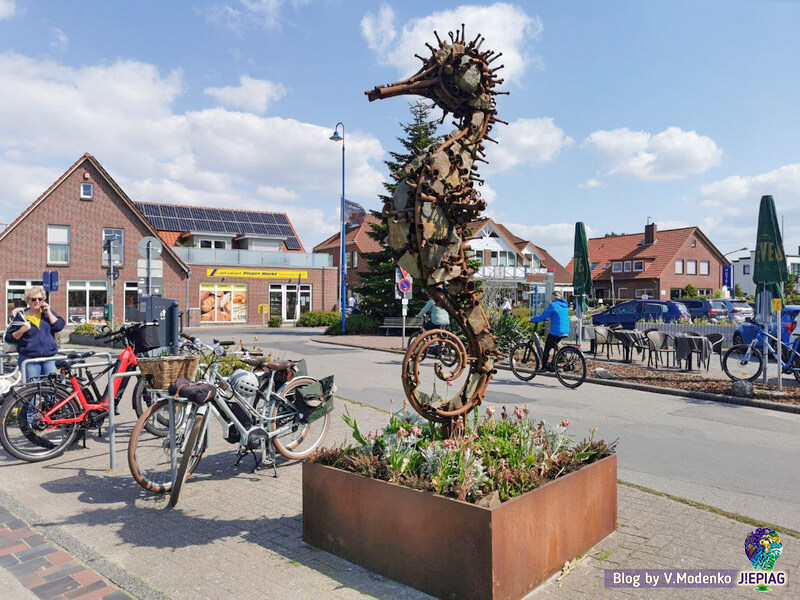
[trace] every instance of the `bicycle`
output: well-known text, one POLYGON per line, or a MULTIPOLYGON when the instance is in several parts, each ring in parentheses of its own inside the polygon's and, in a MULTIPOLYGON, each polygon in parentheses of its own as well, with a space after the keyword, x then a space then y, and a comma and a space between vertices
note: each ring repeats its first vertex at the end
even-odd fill
MULTIPOLYGON (((85 368, 79 377, 72 371, 73 367, 93 355, 93 351, 68 354, 66 359, 55 359, 58 372, 14 388, 9 392, 0 410, 0 443, 13 457, 30 462, 38 462, 62 455, 82 431, 85 446, 87 429, 98 427, 98 436, 109 411, 107 398, 108 384, 102 394, 98 388, 96 379, 105 374, 114 374, 136 369, 137 359, 134 347, 138 335, 146 326, 158 324, 154 322, 128 325, 115 332, 99 335, 95 339, 126 340, 126 346, 115 362, 100 372, 94 373, 85 368)), ((134 388, 133 408, 140 405, 136 398, 149 393, 149 383, 141 377, 134 388)), ((127 386, 127 379, 114 381, 114 406, 116 411, 127 386)))
POLYGON ((237 447, 237 464, 250 452, 256 463, 253 471, 265 466, 272 466, 276 478, 275 451, 291 460, 300 460, 314 452, 322 442, 330 426, 329 415, 332 409, 333 376, 319 380, 297 372, 302 362, 244 358, 242 362, 256 369, 258 384, 251 399, 246 387, 228 383, 236 373, 227 380, 219 375, 215 362, 210 367, 212 383, 179 380, 170 389, 181 415, 175 417, 177 472, 173 483, 169 442, 165 438, 148 436, 145 432, 145 422, 158 416, 159 412, 167 410, 169 399, 154 403, 139 419, 133 429, 128 448, 129 468, 138 485, 150 491, 171 494, 170 505, 174 506, 178 499, 183 483, 196 469, 208 444, 209 415, 215 417, 222 426, 224 439, 237 447), (317 402, 303 399, 310 389, 319 397, 317 402), (286 383, 279 383, 285 377, 286 383))
MULTIPOLYGON (((574 389, 578 387, 586 380, 587 368, 586 360, 580 348, 572 345, 563 345, 556 349, 553 360, 555 374, 561 384, 570 389, 574 389)), ((541 341, 536 332, 534 331, 528 341, 518 343, 514 346, 509 354, 509 361, 512 371, 517 378, 526 382, 532 380, 540 370, 544 361, 541 341)))
MULTIPOLYGON (((438 361, 444 366, 449 368, 455 365, 457 361, 456 349, 448 344, 444 344, 434 343, 425 350, 421 356, 420 361, 424 361, 429 356, 438 361)), ((429 319, 420 331, 408 339, 408 348, 412 346, 418 336, 432 329, 442 329, 446 331, 451 331, 448 326, 441 327, 432 325, 429 319)))
MULTIPOLYGON (((749 344, 738 344, 731 347, 725 354, 723 360, 723 369, 726 375, 734 381, 739 380, 755 381, 761 375, 765 365, 765 358, 760 348, 763 348, 764 340, 767 339, 768 355, 779 361, 783 373, 792 373, 797 381, 800 382, 800 337, 796 337, 789 347, 778 338, 768 333, 761 327, 749 344), (776 348, 781 348, 781 355, 779 358, 776 348)), ((789 334, 793 332, 795 323, 790 323, 789 328, 789 334)))

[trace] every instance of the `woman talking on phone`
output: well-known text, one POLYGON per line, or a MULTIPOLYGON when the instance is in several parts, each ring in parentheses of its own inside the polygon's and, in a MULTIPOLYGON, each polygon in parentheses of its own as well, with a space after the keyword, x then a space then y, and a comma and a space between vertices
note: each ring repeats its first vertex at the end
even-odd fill
MULTIPOLYGON (((18 361, 20 365, 26 360, 32 358, 56 356, 58 348, 55 338, 55 333, 61 331, 65 325, 65 320, 52 311, 45 299, 45 290, 40 286, 33 286, 25 290, 25 296, 27 307, 24 311, 16 312, 6 332, 5 341, 17 345, 18 361)), ((26 381, 55 372, 55 361, 45 361, 36 363, 31 363, 26 366, 26 381)))

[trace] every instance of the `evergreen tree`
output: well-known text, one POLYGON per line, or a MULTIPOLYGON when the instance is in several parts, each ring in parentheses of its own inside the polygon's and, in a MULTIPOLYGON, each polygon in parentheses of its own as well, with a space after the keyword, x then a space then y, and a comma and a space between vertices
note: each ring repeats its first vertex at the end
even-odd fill
MULTIPOLYGON (((385 240, 388 235, 388 228, 379 211, 371 211, 372 215, 382 220, 372 225, 368 235, 383 247, 382 251, 362 255, 369 267, 369 275, 361 276, 361 286, 355 290, 360 296, 359 307, 367 314, 377 319, 382 319, 387 316, 399 316, 401 312, 401 301, 395 299, 395 267, 388 249, 385 245, 385 240)), ((401 124, 405 137, 398 137, 402 150, 398 152, 390 152, 390 159, 385 161, 391 180, 383 184, 389 197, 404 175, 404 170, 409 163, 436 140, 437 121, 431 118, 432 106, 420 100, 410 105, 411 121, 401 124)), ((410 302, 409 316, 415 315, 428 300, 416 279, 413 288, 413 298, 410 302)))

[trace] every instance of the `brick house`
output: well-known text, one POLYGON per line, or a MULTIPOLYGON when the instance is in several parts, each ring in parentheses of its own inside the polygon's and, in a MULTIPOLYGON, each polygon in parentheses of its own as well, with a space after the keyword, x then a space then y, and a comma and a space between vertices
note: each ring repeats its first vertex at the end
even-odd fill
POLYGON ((86 153, 0 233, 0 278, 5 296, 2 317, 6 323, 12 309, 22 301, 25 287, 41 283, 43 270, 59 271, 60 288, 48 298, 55 311, 72 324, 104 321, 104 304, 114 302, 114 320, 123 321, 126 307, 137 306, 142 279, 137 244, 145 236, 161 237, 165 249, 159 258, 162 275, 158 294, 177 300, 191 323, 261 323, 260 304, 289 322, 308 310, 332 309, 336 302, 336 270, 329 265, 329 257, 306 254, 285 214, 134 203, 93 156, 86 153), (120 276, 109 295, 107 258, 103 253, 103 241, 110 236, 120 243, 113 257, 120 276), (169 220, 173 210, 208 210, 208 220, 169 220), (237 231, 222 225, 226 213, 249 223, 237 231), (275 223, 281 217, 289 226, 278 227, 276 234, 258 233, 264 222, 275 223))
MULTIPOLYGON (((646 225, 644 234, 617 235, 589 239, 588 243, 594 289, 597 298, 629 299, 645 297, 664 300, 681 298, 685 287, 691 283, 701 296, 710 296, 722 286, 722 266, 729 265, 728 261, 697 226, 658 231, 656 223, 646 225)), ((572 273, 572 260, 566 269, 572 273)))

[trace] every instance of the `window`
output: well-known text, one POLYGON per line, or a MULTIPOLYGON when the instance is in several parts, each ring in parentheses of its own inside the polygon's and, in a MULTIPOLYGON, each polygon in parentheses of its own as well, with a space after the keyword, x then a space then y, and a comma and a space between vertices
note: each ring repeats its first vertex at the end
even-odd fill
POLYGON ((617 273, 622 272, 622 262, 618 261, 612 263, 612 271, 613 273, 617 273))
POLYGON ((709 275, 710 273, 710 262, 708 261, 700 261, 700 275, 709 275))
POLYGON ((513 252, 505 251, 491 251, 491 266, 516 266, 516 261, 515 256, 513 252))
POLYGON ((200 239, 199 244, 199 248, 211 248, 224 250, 228 248, 226 240, 223 240, 200 239))
POLYGON ((643 312, 645 316, 645 320, 654 320, 660 318, 663 314, 668 312, 668 306, 665 304, 649 303, 645 303, 643 308, 643 312))
POLYGON ((635 297, 638 298, 650 299, 654 298, 654 293, 652 289, 635 289, 635 297))
POLYGON ((621 299, 623 298, 627 298, 627 288, 622 287, 624 288, 618 288, 617 291, 617 298, 621 299))
MULTIPOLYGON (((592 271, 598 267, 599 263, 600 262, 594 262, 592 263, 591 264, 591 269, 592 271)), ((798 266, 800 266, 799 264, 798 266)))
POLYGON ((695 239, 693 239, 691 243, 691 247, 694 248, 695 248, 697 243, 695 239))
POLYGON ((200 322, 247 322, 247 284, 239 283, 227 284, 201 283, 200 288, 200 322))
POLYGON ((743 274, 747 275, 750 274, 750 266, 749 264, 745 264, 742 266, 743 270, 743 274))
POLYGON ((631 261, 624 261, 624 271, 626 272, 630 272, 631 270, 631 261))
POLYGON ((713 294, 713 290, 709 288, 698 288, 698 295, 703 296, 712 296, 713 294))
POLYGON ((697 273, 697 262, 694 260, 691 260, 687 261, 687 274, 690 275, 696 275, 697 273))
POLYGON ((106 283, 105 281, 67 281, 67 321, 71 324, 78 324, 87 322, 98 323, 105 323, 106 283))
POLYGON ((201 240, 200 243, 200 248, 212 248, 212 244, 210 240, 201 240))
POLYGON ((681 259, 677 259, 675 262, 675 274, 683 274, 684 272, 684 261, 681 259))
POLYGON ((138 285, 137 281, 124 281, 124 318, 125 322, 139 321, 140 317, 138 310, 138 304, 139 300, 138 291, 138 285))
POLYGON ((644 261, 642 260, 635 260, 637 261, 633 261, 633 271, 636 272, 640 272, 644 270, 644 261))
POLYGON ((113 263, 116 266, 122 266, 124 255, 124 232, 122 229, 108 228, 103 228, 103 235, 102 258, 102 266, 108 267, 108 250, 106 245, 110 239, 112 244, 111 251, 112 251, 113 263))
POLYGON ((217 249, 226 249, 227 245, 225 241, 219 240, 215 240, 214 243, 214 248, 217 249))
POLYGON ((346 264, 347 268, 356 268, 358 263, 358 255, 356 251, 351 252, 346 252, 346 264))
POLYGON ((621 304, 614 308, 614 314, 618 315, 629 314, 634 314, 638 312, 639 304, 634 302, 628 302, 621 304))
POLYGON ((48 225, 47 232, 48 253, 47 258, 47 263, 55 265, 65 265, 69 264, 70 258, 70 227, 63 225, 48 225))
POLYGON ((484 261, 484 257, 482 249, 477 251, 471 251, 473 255, 469 257, 470 260, 474 260, 477 261, 480 266, 483 266, 484 261))
POLYGON ((93 183, 81 183, 81 188, 80 199, 93 199, 93 183))
POLYGON ((791 270, 796 279, 800 278, 800 263, 792 263, 791 266, 791 270))
POLYGON ((684 291, 680 288, 671 288, 670 291, 670 297, 672 300, 676 300, 681 298, 684 291))

